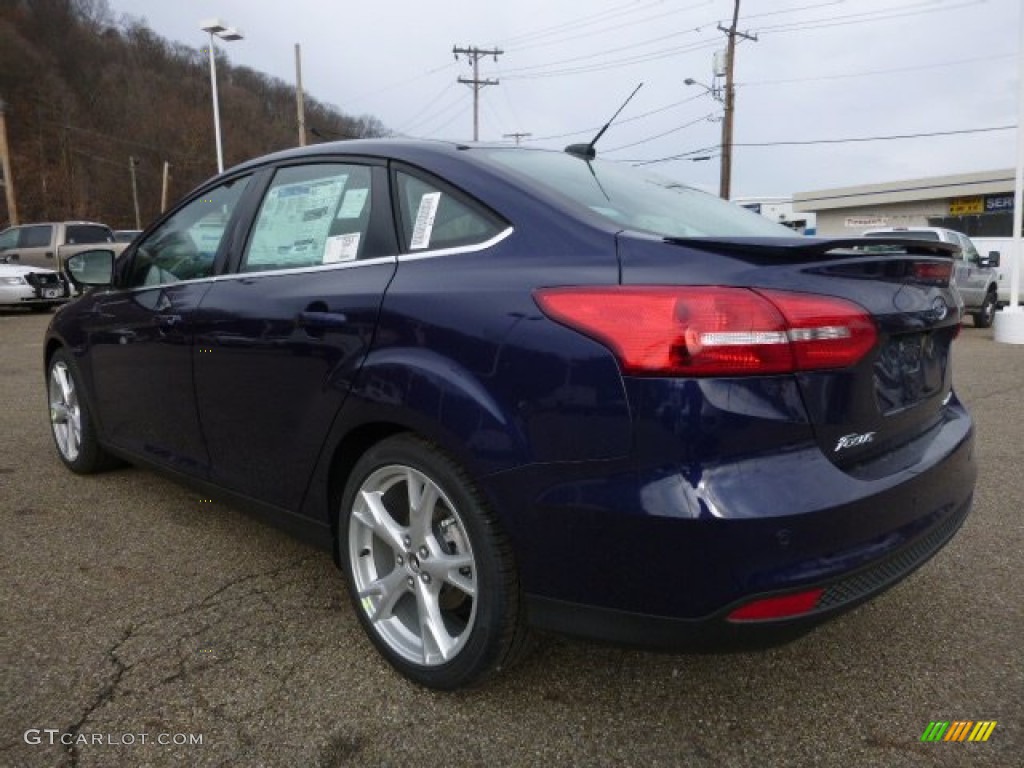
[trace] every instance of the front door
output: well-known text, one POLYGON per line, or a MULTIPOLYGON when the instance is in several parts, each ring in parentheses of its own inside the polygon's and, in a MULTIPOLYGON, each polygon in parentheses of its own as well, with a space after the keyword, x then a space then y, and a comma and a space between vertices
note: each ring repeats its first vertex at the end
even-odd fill
POLYGON ((93 352, 94 389, 98 414, 105 435, 114 445, 142 457, 204 478, 208 473, 208 458, 196 411, 193 371, 193 315, 211 286, 217 257, 227 241, 224 235, 249 178, 243 177, 211 189, 179 208, 131 252, 116 288, 92 298, 93 312, 85 324, 93 352))

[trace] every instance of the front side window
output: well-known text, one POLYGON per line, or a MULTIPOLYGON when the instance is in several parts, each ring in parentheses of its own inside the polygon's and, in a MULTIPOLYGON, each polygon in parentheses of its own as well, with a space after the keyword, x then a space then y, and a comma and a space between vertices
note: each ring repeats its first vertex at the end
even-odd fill
POLYGON ((960 242, 962 250, 963 258, 969 261, 976 262, 980 261, 980 255, 969 238, 963 235, 960 235, 960 242))
POLYGON ((310 267, 351 261, 364 257, 370 221, 371 201, 371 167, 351 164, 316 164, 282 168, 275 175, 260 208, 243 260, 242 271, 250 272, 310 267))
POLYGON ((19 247, 26 248, 44 248, 50 246, 52 241, 52 233, 53 229, 52 225, 34 225, 22 227, 19 242, 19 247))
POLYGON ((504 227, 495 219, 456 197, 452 193, 422 179, 399 171, 397 177, 399 203, 406 244, 410 251, 468 246, 485 242, 500 233, 504 227))
POLYGON ((0 250, 4 250, 13 248, 17 246, 19 236, 20 232, 20 228, 11 228, 0 233, 0 250))
POLYGON ((125 287, 156 285, 192 279, 199 279, 212 276, 214 269, 214 260, 223 240, 228 223, 249 181, 249 176, 231 181, 205 193, 187 204, 168 219, 138 245, 125 287))

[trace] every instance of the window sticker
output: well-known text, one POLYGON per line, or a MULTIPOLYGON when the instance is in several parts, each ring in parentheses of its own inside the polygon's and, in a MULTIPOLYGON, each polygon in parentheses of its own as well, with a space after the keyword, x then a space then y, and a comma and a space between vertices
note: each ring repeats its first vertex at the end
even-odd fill
POLYGON ((341 197, 348 175, 344 174, 333 177, 272 187, 268 192, 255 229, 247 261, 250 266, 267 264, 300 266, 319 263, 323 255, 332 218, 330 214, 341 197))
POLYGON ((352 233, 328 237, 323 258, 324 264, 355 260, 358 254, 358 250, 361 238, 361 232, 352 233))
POLYGON ((351 189, 346 191, 344 197, 336 215, 336 219, 354 219, 359 218, 362 213, 368 194, 369 190, 365 188, 361 189, 351 189))
POLYGON ((414 250, 427 248, 430 242, 435 218, 442 192, 432 192, 422 195, 418 209, 410 245, 410 249, 414 250))

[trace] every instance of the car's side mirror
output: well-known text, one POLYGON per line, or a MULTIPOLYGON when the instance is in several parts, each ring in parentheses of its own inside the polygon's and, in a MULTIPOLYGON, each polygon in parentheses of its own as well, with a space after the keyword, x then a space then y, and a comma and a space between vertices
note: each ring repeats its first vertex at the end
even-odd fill
POLYGON ((988 255, 979 259, 979 265, 984 268, 991 267, 1000 267, 1000 252, 996 251, 990 251, 988 255))
POLYGON ((113 278, 114 252, 106 249, 96 249, 80 252, 68 258, 65 264, 67 276, 78 286, 108 286, 112 284, 113 278))

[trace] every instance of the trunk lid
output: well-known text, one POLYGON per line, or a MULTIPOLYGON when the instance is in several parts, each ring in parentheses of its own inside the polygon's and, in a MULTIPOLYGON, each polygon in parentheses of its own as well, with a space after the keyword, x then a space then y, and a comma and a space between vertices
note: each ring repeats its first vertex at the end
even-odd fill
POLYGON ((869 314, 877 329, 877 342, 857 363, 845 368, 796 372, 795 376, 816 439, 823 453, 835 464, 846 469, 889 455, 939 425, 951 393, 950 347, 960 328, 962 306, 949 278, 956 247, 949 244, 894 238, 852 239, 770 238, 696 238, 662 239, 622 233, 618 238, 623 285, 718 285, 836 297, 859 305, 869 314))

